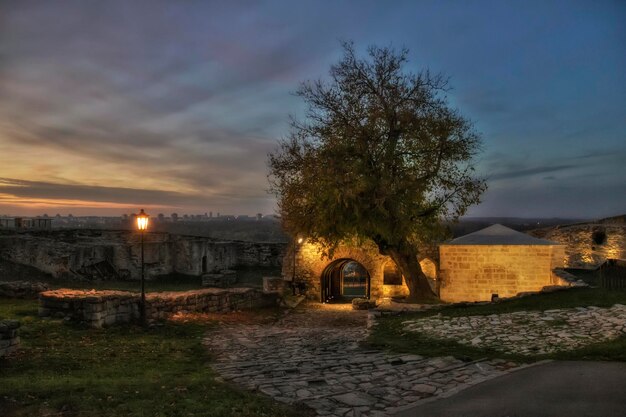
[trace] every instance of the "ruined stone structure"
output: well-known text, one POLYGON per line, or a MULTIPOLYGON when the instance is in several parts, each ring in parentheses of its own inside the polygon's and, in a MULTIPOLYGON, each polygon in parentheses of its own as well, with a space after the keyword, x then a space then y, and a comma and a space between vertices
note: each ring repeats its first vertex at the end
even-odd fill
MULTIPOLYGON (((104 279, 139 279, 141 271, 141 251, 139 234, 129 231, 85 230, 60 230, 48 232, 11 233, 7 232, 0 233, 0 258, 24 265, 29 265, 58 278, 104 279)), ((145 233, 145 261, 147 278, 173 273, 178 273, 197 276, 241 266, 280 266, 282 258, 283 245, 279 243, 264 243, 233 241, 220 241, 209 238, 177 235, 165 233, 145 233)))
MULTIPOLYGON (((75 321, 84 323, 91 327, 97 328, 118 323, 126 323, 139 320, 139 307, 140 297, 139 293, 120 291, 91 291, 60 289, 41 293, 39 299, 40 304, 39 315, 43 317, 65 318, 75 321)), ((206 289, 181 292, 146 293, 146 316, 148 320, 157 320, 167 318, 178 313, 204 313, 211 312, 222 313, 239 310, 250 309, 275 305, 277 301, 277 295, 264 293, 258 289, 246 288, 235 288, 227 289, 210 288, 206 289)))
POLYGON ((20 344, 19 330, 20 324, 17 320, 0 320, 0 358, 18 349, 20 344))
POLYGON ((453 240, 440 246, 440 298, 447 302, 474 301, 490 301, 494 298, 509 298, 525 292, 535 292, 550 286, 567 286, 571 285, 553 272, 556 268, 564 268, 564 246, 554 242, 535 238, 500 225, 494 225, 487 228, 453 240))
POLYGON ((587 223, 583 223, 538 230, 530 232, 535 236, 561 243, 565 246, 566 266, 570 268, 595 269, 601 265, 609 259, 626 259, 626 224, 623 216, 587 223))
POLYGON ((0 281, 0 297, 32 299, 38 298, 39 293, 49 290, 49 285, 40 282, 20 281, 0 281))
MULTIPOLYGON (((323 257, 319 246, 305 242, 297 247, 295 259, 295 272, 296 282, 304 283, 306 294, 308 298, 325 302, 344 298, 348 299, 359 297, 377 299, 389 297, 404 296, 409 293, 404 279, 398 271, 390 257, 381 255, 373 243, 358 244, 354 242, 341 245, 336 249, 331 259, 323 257)), ((439 257, 436 245, 426 245, 421 248, 419 260, 423 270, 431 280, 431 284, 436 292, 438 275, 437 268, 439 257)), ((293 245, 285 256, 283 264, 283 276, 289 281, 294 274, 294 249, 293 245)))

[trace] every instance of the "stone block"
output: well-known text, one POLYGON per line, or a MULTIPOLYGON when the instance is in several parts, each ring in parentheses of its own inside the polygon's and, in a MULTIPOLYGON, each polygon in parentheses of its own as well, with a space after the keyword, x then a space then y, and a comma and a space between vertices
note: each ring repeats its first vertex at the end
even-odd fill
POLYGON ((376 301, 363 298, 356 298, 352 300, 352 308, 355 310, 365 310, 369 309, 376 308, 376 301))
POLYGON ((268 293, 275 293, 282 294, 285 290, 286 285, 286 281, 281 278, 283 277, 263 277, 263 292, 268 293))

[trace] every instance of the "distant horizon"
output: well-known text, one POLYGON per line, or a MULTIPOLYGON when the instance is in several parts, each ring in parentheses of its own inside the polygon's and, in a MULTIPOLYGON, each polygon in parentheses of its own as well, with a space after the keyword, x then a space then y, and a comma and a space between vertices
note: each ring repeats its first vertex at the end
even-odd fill
MULTIPOLYGON (((491 219, 546 220, 599 220, 626 215, 626 209, 624 212, 615 214, 597 217, 571 216, 516 216, 500 215, 478 216, 463 216, 458 219, 464 221, 491 219)), ((17 217, 43 217, 46 215, 50 218, 55 218, 58 214, 62 217, 67 217, 71 215, 76 218, 85 217, 121 218, 125 215, 130 215, 138 213, 140 209, 138 209, 133 212, 127 212, 116 214, 98 214, 90 213, 76 214, 72 212, 50 214, 49 212, 44 212, 37 214, 22 214, 6 213, 0 212, 0 217, 10 218, 17 217)), ((166 218, 171 218, 171 214, 177 213, 180 221, 183 215, 194 216, 208 214, 211 212, 183 212, 175 211, 173 212, 148 212, 149 215, 154 218, 163 213, 166 218)), ((247 216, 253 219, 259 213, 220 212, 219 216, 247 216)), ((261 213, 263 217, 274 216, 280 216, 275 213, 261 213)), ((213 217, 208 218, 218 219, 218 212, 213 212, 213 217)))

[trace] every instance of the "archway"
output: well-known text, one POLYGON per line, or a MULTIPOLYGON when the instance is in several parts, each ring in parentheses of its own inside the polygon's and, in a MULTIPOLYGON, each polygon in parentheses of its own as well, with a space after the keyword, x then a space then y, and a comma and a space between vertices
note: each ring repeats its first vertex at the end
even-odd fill
POLYGON ((355 298, 369 298, 370 294, 370 275, 364 266, 358 262, 352 259, 347 258, 333 261, 324 270, 321 276, 321 303, 334 302, 347 302, 355 298))

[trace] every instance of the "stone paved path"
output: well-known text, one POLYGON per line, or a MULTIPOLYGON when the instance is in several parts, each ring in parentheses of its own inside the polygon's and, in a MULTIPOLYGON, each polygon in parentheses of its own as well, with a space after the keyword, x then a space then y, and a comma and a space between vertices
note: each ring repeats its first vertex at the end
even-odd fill
POLYGON ((347 305, 311 305, 298 308, 276 323, 268 325, 225 325, 206 335, 205 344, 217 358, 213 366, 224 379, 249 389, 254 389, 285 403, 302 403, 312 408, 320 415, 345 416, 387 416, 396 408, 461 387, 472 385, 502 374, 517 364, 500 360, 482 361, 466 363, 451 357, 425 358, 415 355, 390 354, 374 350, 363 350, 358 343, 366 337, 368 314, 364 311, 353 311, 347 305))
POLYGON ((525 311, 496 315, 482 316, 448 317, 440 315, 403 322, 407 331, 417 332, 440 339, 451 339, 463 344, 490 348, 509 353, 516 353, 529 355, 542 354, 578 348, 591 343, 614 339, 626 333, 626 306, 617 304, 610 308, 586 307, 540 311, 525 311))

